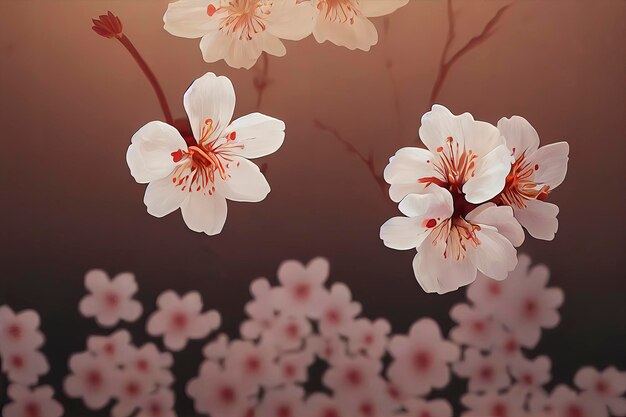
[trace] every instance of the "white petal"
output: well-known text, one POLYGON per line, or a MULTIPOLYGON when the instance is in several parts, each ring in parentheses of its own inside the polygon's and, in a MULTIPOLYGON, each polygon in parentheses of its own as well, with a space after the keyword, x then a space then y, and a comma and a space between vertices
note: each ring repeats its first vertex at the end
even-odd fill
POLYGON ((224 131, 224 135, 228 137, 234 132, 235 136, 234 142, 240 143, 244 146, 242 150, 236 149, 237 154, 249 159, 261 157, 273 153, 280 148, 283 143, 285 134, 285 125, 283 121, 258 113, 253 113, 234 120, 228 128, 224 131))
POLYGON ((419 247, 418 252, 413 261, 414 272, 417 280, 422 287, 427 292, 435 292, 441 294, 456 290, 462 286, 467 285, 475 280, 477 271, 475 266, 471 263, 467 257, 459 261, 449 258, 444 258, 443 253, 443 245, 433 245, 430 240, 427 240, 419 247))
POLYGON ((226 220, 227 212, 226 200, 223 196, 216 194, 210 195, 196 192, 192 192, 189 198, 184 201, 181 207, 183 218, 188 227, 192 230, 198 232, 203 232, 209 235, 214 235, 220 233, 226 220))
POLYGON ((171 213, 179 208, 183 202, 191 194, 187 191, 182 191, 181 187, 176 187, 171 175, 159 180, 150 182, 146 190, 144 197, 144 204, 146 205, 148 213, 159 218, 171 213))
POLYGON ((409 0, 361 0, 359 4, 360 4, 360 12, 364 15, 368 17, 377 17, 387 15, 408 4, 409 0))
POLYGON ((163 178, 171 173, 176 165, 173 158, 172 154, 180 149, 187 149, 187 145, 178 131, 173 127, 165 123, 158 121, 154 121, 148 123, 138 130, 133 136, 127 152, 126 159, 132 175, 138 183, 144 183, 163 178))
POLYGON ((563 181, 566 175, 568 162, 569 146, 567 142, 558 142, 541 147, 531 156, 532 160, 536 165, 537 169, 534 176, 534 181, 540 184, 545 184, 549 185, 551 189, 558 187, 563 181))
POLYGON ((217 30, 206 33, 202 38, 199 45, 204 61, 208 63, 212 63, 224 59, 228 55, 231 48, 235 47, 236 39, 226 34, 222 30, 217 30))
POLYGON ((209 72, 193 82, 184 95, 184 106, 188 116, 194 136, 199 141, 202 136, 201 132, 208 119, 211 119, 214 131, 207 139, 217 138, 223 129, 227 127, 232 117, 235 104, 235 95, 233 86, 230 80, 222 75, 218 77, 214 74, 209 72))
POLYGON ((532 125, 525 119, 519 116, 513 116, 510 118, 503 118, 498 121, 497 127, 501 134, 504 138, 507 146, 511 151, 515 158, 520 157, 523 153, 527 156, 533 153, 538 149, 540 141, 538 134, 532 125))
POLYGON ((423 220, 427 220, 434 219, 438 223, 451 217, 454 209, 452 196, 447 190, 437 186, 432 185, 426 188, 424 194, 410 194, 403 199, 398 206, 400 211, 408 217, 418 217, 423 220))
MULTIPOLYGON (((431 162, 433 159, 433 154, 428 150, 412 147, 407 147, 399 150, 396 153, 390 160, 384 171, 384 177, 386 182, 390 184, 407 184, 406 191, 419 190, 423 189, 423 185, 418 182, 420 178, 436 176, 436 172, 431 162)), ((390 195, 393 201, 398 202, 406 195, 399 194, 390 190, 390 195)))
POLYGON ((256 36, 259 40, 261 50, 271 55, 281 57, 286 54, 286 49, 282 41, 275 36, 266 32, 264 32, 256 36))
POLYGON ((219 18, 209 16, 207 10, 209 4, 213 4, 219 8, 219 0, 180 0, 169 4, 166 12, 163 18, 165 30, 175 36, 187 38, 198 38, 211 31, 218 29, 219 22, 219 18))
POLYGON ((315 18, 318 12, 311 2, 303 2, 299 4, 291 0, 275 0, 270 14, 268 18, 267 27, 268 32, 282 39, 293 40, 300 40, 311 34, 315 23, 315 18))
POLYGON ((465 184, 463 188, 467 201, 471 203, 478 204, 482 203, 494 197, 503 190, 505 183, 506 177, 510 171, 513 159, 508 148, 504 145, 500 145, 494 149, 482 158, 477 159, 474 174, 465 184))
POLYGON ((380 233, 380 237, 386 246, 393 249, 404 250, 417 248, 428 235, 429 231, 422 224, 422 220, 418 218, 402 217, 395 217, 390 219, 381 226, 380 233))
POLYGON ((345 47, 351 50, 358 49, 367 51, 378 42, 378 34, 375 27, 367 18, 356 16, 352 25, 350 22, 336 23, 332 22, 325 19, 325 8, 320 13, 313 31, 313 35, 318 42, 322 43, 328 40, 336 45, 345 47))
POLYGON ((410 194, 418 194, 423 193, 426 188, 425 184, 414 182, 415 183, 399 184, 391 184, 389 188, 389 195, 392 201, 397 202, 401 201, 405 197, 410 194))
POLYGON ((107 273, 104 270, 95 269, 87 272, 85 276, 85 287, 92 293, 96 293, 110 287, 111 283, 107 273))
POLYGON ((506 278, 509 272, 513 270, 517 264, 517 253, 510 241, 493 228, 484 226, 475 234, 481 243, 476 247, 468 246, 467 253, 472 262, 484 275, 497 280, 502 280, 506 278))
POLYGON ((497 231, 505 237, 516 247, 520 246, 523 242, 525 237, 523 229, 513 215, 513 208, 506 206, 497 206, 492 203, 486 203, 475 209, 464 218, 474 224, 482 224, 496 227, 497 231))
POLYGON ((553 240, 558 229, 558 221, 557 216, 559 212, 559 207, 554 204, 538 200, 526 200, 526 208, 514 208, 514 212, 515 216, 524 228, 535 238, 545 240, 553 240))
POLYGON ((226 171, 228 177, 226 180, 216 179, 216 188, 219 194, 229 200, 245 202, 255 202, 262 201, 270 191, 270 187, 264 176, 260 171, 257 165, 244 158, 238 157, 232 157, 232 162, 229 162, 226 171))

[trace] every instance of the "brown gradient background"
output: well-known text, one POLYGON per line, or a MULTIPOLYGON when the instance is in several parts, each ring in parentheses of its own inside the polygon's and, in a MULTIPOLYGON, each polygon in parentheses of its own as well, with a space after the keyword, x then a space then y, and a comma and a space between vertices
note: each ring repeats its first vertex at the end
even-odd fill
MULTIPOLYGON (((389 17, 389 32, 383 33, 383 18, 374 19, 380 34, 379 44, 368 53, 317 43, 310 37, 300 42, 287 42, 287 56, 269 59, 270 84, 259 111, 285 120, 287 136, 281 151, 266 158, 272 193, 260 204, 232 203, 223 233, 213 238, 187 230, 178 211, 160 220, 148 215, 142 202, 144 187, 133 182, 124 158, 131 135, 146 122, 163 118, 154 94, 127 52, 117 42, 96 36, 90 29, 90 18, 111 10, 121 17, 126 31, 160 79, 176 117, 183 117, 182 95, 191 81, 208 71, 230 77, 237 93, 236 117, 258 110, 252 79, 260 72, 258 66, 248 71, 203 62, 196 41, 173 37, 161 28, 167 0, 77 1, 0 0, 0 124, 1 132, 0 175, 0 301, 18 309, 33 308, 41 312, 52 373, 42 380, 60 388, 68 353, 84 349, 86 335, 101 330, 77 313, 85 271, 98 266, 113 274, 127 270, 136 273, 145 310, 153 311, 155 297, 165 289, 201 291, 206 305, 223 313, 223 329, 233 334, 242 318, 250 281, 260 275, 273 278, 277 265, 286 258, 306 260, 323 254, 332 264, 331 280, 347 282, 369 318, 387 317, 396 332, 404 332, 415 319, 429 315, 449 329, 448 309, 464 297, 464 290, 443 296, 425 294, 415 281, 411 268, 413 253, 386 249, 378 238, 379 225, 398 212, 382 194, 365 166, 327 133, 314 128, 314 118, 334 127, 365 154, 374 152, 379 172, 398 147, 416 144, 420 116, 430 107, 428 101, 447 31, 446 9, 444 0, 415 1, 389 17)), ((556 381, 570 381, 580 365, 626 367, 625 199, 623 182, 626 177, 625 147, 626 1, 517 1, 503 17, 494 36, 460 60, 450 73, 438 100, 456 113, 470 111, 477 118, 495 123, 500 117, 521 114, 535 125, 544 144, 567 139, 571 148, 568 177, 552 198, 561 208, 559 233, 553 243, 528 239, 520 249, 551 268, 552 284, 564 288, 566 299, 559 328, 547 332, 535 352, 551 356, 556 381)), ((457 49, 481 28, 504 2, 457 0, 457 49)), ((177 392, 198 367, 201 342, 176 355, 177 392)), ((131 326, 138 342, 144 342, 143 320, 131 326)), ((67 401, 69 416, 83 409, 78 401, 67 401)), ((178 397, 183 410, 191 410, 191 402, 182 395, 178 397)))

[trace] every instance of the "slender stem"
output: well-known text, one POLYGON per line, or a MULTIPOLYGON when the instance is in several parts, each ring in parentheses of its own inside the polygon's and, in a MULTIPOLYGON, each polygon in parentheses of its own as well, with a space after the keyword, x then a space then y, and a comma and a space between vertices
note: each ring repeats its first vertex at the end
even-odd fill
POLYGON ((156 77, 146 62, 130 40, 126 35, 122 33, 116 37, 120 42, 128 51, 137 63, 150 83, 156 95, 164 115, 165 120, 168 124, 173 125, 174 121, 166 98, 160 85, 156 77))
POLYGON ((264 51, 261 56, 262 60, 262 65, 261 74, 255 78, 255 82, 254 83, 257 90, 257 95, 256 108, 258 109, 260 108, 265 90, 270 83, 269 78, 269 65, 268 54, 264 51))

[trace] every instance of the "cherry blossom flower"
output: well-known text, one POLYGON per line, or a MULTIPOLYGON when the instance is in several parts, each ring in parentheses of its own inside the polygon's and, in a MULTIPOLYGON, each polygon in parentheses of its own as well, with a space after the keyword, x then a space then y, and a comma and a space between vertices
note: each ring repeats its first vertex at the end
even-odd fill
POLYGON ((567 142, 559 142, 539 147, 540 140, 536 131, 527 120, 519 116, 514 116, 510 118, 502 118, 498 123, 498 129, 505 138, 515 160, 506 179, 506 185, 498 198, 499 203, 509 205, 513 208, 515 216, 534 238, 552 241, 558 228, 558 221, 556 217, 559 211, 558 206, 545 201, 551 192, 562 183, 566 175, 568 162, 569 146, 567 142))
POLYGON ((391 399, 387 394, 384 383, 381 379, 377 379, 369 384, 369 390, 361 390, 354 392, 349 392, 345 391, 337 393, 337 399, 345 414, 352 417, 386 417, 390 415, 394 408, 394 404, 391 399))
POLYGON ((9 381, 25 385, 31 385, 36 384, 40 376, 45 375, 49 370, 49 365, 47 360, 43 354, 36 350, 12 348, 7 348, 2 353, 2 371, 6 373, 9 381))
POLYGON ((528 268, 526 261, 530 262, 530 259, 521 253, 518 257, 518 263, 515 269, 510 272, 508 278, 503 281, 497 281, 489 278, 480 273, 477 274, 476 280, 469 285, 467 291, 467 298, 473 303, 476 310, 480 310, 486 314, 491 314, 496 313, 506 307, 503 303, 505 297, 506 287, 517 275, 519 270, 524 269, 524 265, 528 268))
POLYGON ((549 397, 547 402, 544 408, 547 410, 550 417, 606 417, 609 415, 606 408, 602 402, 588 392, 582 394, 578 394, 571 389, 563 385, 559 385, 554 390, 549 397))
POLYGON ((452 417, 453 413, 452 407, 446 400, 438 399, 427 401, 420 399, 412 399, 404 403, 407 412, 403 414, 399 414, 400 417, 452 417))
POLYGON ((518 278, 510 282, 507 290, 505 307, 499 312, 498 317, 515 335, 518 341, 525 347, 532 348, 536 346, 540 338, 542 328, 554 328, 560 320, 557 309, 562 305, 564 297, 562 290, 558 288, 546 288, 549 277, 549 271, 545 265, 537 265, 528 270, 527 266, 531 263, 524 261, 522 268, 517 270, 519 274, 518 278))
POLYGON ((134 371, 139 375, 146 380, 163 387, 169 386, 174 382, 174 378, 169 368, 173 365, 173 358, 171 354, 167 352, 160 352, 155 345, 151 343, 147 343, 140 348, 132 348, 130 351, 124 364, 126 369, 134 371))
POLYGON ((104 327, 111 327, 117 324, 121 320, 132 322, 138 319, 142 312, 142 305, 137 301, 132 299, 138 288, 133 274, 129 273, 120 273, 111 280, 105 271, 95 269, 87 272, 85 276, 85 287, 91 293, 80 300, 79 309, 82 315, 86 317, 95 317, 98 324, 104 327))
POLYGON ((240 332, 243 337, 247 339, 254 340, 260 338, 263 333, 269 331, 275 323, 277 317, 276 313, 274 300, 275 296, 275 289, 273 289, 265 278, 259 278, 251 283, 250 287, 250 291, 254 299, 245 305, 245 310, 250 319, 243 322, 240 327, 240 332))
POLYGON ((322 303, 321 310, 321 314, 319 320, 319 328, 322 335, 330 335, 338 333, 343 334, 347 331, 353 320, 361 311, 361 305, 357 302, 353 302, 350 290, 345 284, 339 283, 334 283, 328 295, 322 303))
POLYGON ((72 398, 82 398, 86 406, 92 410, 103 408, 111 399, 117 386, 118 372, 107 360, 99 357, 95 357, 87 352, 71 355, 69 362, 69 367, 72 373, 64 380, 64 389, 67 395, 72 398))
POLYGON ((315 10, 308 2, 302 3, 294 0, 180 0, 170 4, 164 16, 165 29, 173 35, 186 38, 201 38, 200 47, 204 60, 209 63, 224 59, 227 64, 234 68, 251 68, 263 52, 276 56, 285 56, 286 50, 280 39, 299 40, 311 34, 313 27, 315 10))
POLYGON ((466 304, 457 304, 450 310, 450 315, 454 321, 458 323, 450 332, 450 338, 457 343, 481 349, 490 349, 497 340, 497 336, 501 330, 500 326, 490 317, 466 304))
POLYGON ((178 296, 174 291, 168 290, 161 294, 157 300, 158 310, 149 317, 147 325, 147 332, 153 336, 164 335, 164 343, 167 348, 173 351, 181 351, 187 344, 189 339, 201 339, 220 326, 221 318, 218 312, 214 310, 202 313, 203 304, 200 294, 194 291, 188 293, 182 297, 178 296))
POLYGON ((614 367, 608 367, 601 372, 591 367, 584 367, 577 372, 574 378, 574 382, 579 389, 588 394, 595 397, 607 406, 611 414, 619 417, 626 416, 626 398, 623 397, 626 393, 626 372, 620 372, 614 367))
POLYGON ((139 414, 138 412, 137 417, 176 417, 176 414, 174 410, 175 400, 174 393, 168 389, 162 388, 151 394, 141 401, 139 414))
POLYGON ((478 270, 493 279, 504 280, 517 264, 517 254, 515 248, 523 242, 524 232, 513 216, 511 208, 487 203, 473 209, 463 216, 458 215, 452 194, 445 189, 437 186, 426 187, 422 194, 410 194, 401 201, 398 209, 408 217, 394 217, 381 226, 380 236, 386 246, 398 250, 418 249, 413 264, 416 279, 426 292, 444 293, 455 290, 474 281, 478 270))
POLYGON ((494 354, 500 357, 508 364, 524 356, 521 350, 521 344, 516 334, 512 333, 502 327, 496 336, 494 345, 491 351, 494 354))
POLYGON ((285 351, 296 350, 302 346, 306 337, 311 333, 312 328, 310 322, 305 318, 301 316, 292 316, 283 314, 276 319, 273 325, 265 334, 263 340, 266 343, 275 347, 280 351, 285 351))
POLYGON ((262 403, 258 407, 254 414, 255 417, 298 417, 302 416, 304 409, 304 392, 302 388, 293 385, 289 385, 278 389, 270 390, 266 393, 262 403))
POLYGON ((353 417, 349 414, 345 413, 342 406, 338 400, 326 394, 320 393, 314 393, 307 398, 305 407, 306 411, 306 417, 353 417))
POLYGON ((225 360, 225 368, 233 377, 247 380, 250 383, 256 385, 271 386, 276 384, 278 380, 278 368, 275 363, 276 354, 274 349, 266 345, 256 345, 251 342, 236 340, 230 344, 228 353, 225 360))
POLYGON ((499 394, 496 392, 489 392, 483 395, 469 394, 461 398, 462 404, 471 410, 462 414, 462 417, 483 417, 487 416, 498 417, 519 417, 525 415, 524 408, 524 396, 516 392, 511 392, 504 394, 499 394))
POLYGON ((11 384, 8 388, 7 392, 8 396, 11 400, 2 410, 2 417, 60 417, 63 413, 63 406, 53 398, 54 392, 52 388, 46 385, 31 389, 18 384, 11 384))
POLYGON ((202 364, 198 377, 193 379, 187 384, 186 392, 194 401, 195 410, 199 413, 204 413, 221 417, 244 417, 250 405, 249 396, 254 394, 258 390, 256 386, 245 379, 235 377, 229 372, 223 370, 215 363, 211 361, 206 361, 202 364))
POLYGON ((40 321, 39 315, 34 310, 25 310, 16 314, 9 306, 4 305, 0 307, 0 353, 8 349, 14 350, 18 349, 35 350, 42 346, 44 342, 43 334, 39 331, 40 321))
POLYGON ((275 301, 279 311, 289 312, 289 314, 298 315, 305 315, 309 317, 317 317, 321 314, 320 307, 323 299, 327 292, 324 285, 329 275, 329 264, 327 260, 323 258, 315 258, 309 262, 306 266, 299 262, 292 260, 285 261, 279 267, 277 275, 282 287, 276 288, 275 301))
POLYGON ((140 407, 143 400, 146 396, 152 392, 155 387, 153 382, 134 370, 123 370, 118 375, 119 377, 116 383, 114 394, 117 402, 112 409, 112 417, 127 417, 133 413, 136 409, 140 407))
POLYGON ((463 360, 453 365, 453 369, 457 375, 469 379, 468 387, 468 391, 475 392, 496 391, 509 386, 511 381, 508 373, 506 364, 501 357, 493 354, 489 354, 484 356, 476 349, 472 348, 465 349, 463 360))
POLYGON ((348 345, 349 351, 353 354, 363 354, 372 359, 378 359, 382 357, 386 351, 388 343, 388 337, 391 331, 391 327, 388 321, 384 319, 378 319, 373 322, 367 319, 358 319, 351 324, 345 332, 348 339, 348 345))
POLYGON ((535 392, 542 389, 542 387, 550 381, 551 377, 550 368, 551 370, 551 360, 546 356, 540 356, 532 360, 520 357, 510 363, 510 373, 516 381, 516 385, 515 388, 525 394, 535 392))
POLYGON ((343 46, 351 50, 358 49, 367 51, 378 42, 378 34, 374 25, 369 21, 368 17, 377 17, 389 14, 408 3, 408 0, 314 0, 318 13, 313 33, 316 40, 321 43, 329 41, 339 46, 343 46))
MULTIPOLYGON (((354 395, 357 393, 368 392, 372 391, 372 385, 383 382, 380 376, 382 368, 381 362, 377 359, 369 359, 361 356, 353 357, 344 356, 339 360, 334 361, 331 367, 324 373, 323 380, 324 385, 337 393, 354 395)), ((385 392, 384 387, 381 391, 385 392)))
POLYGON ((131 336, 127 330, 120 330, 108 336, 90 336, 87 340, 87 345, 88 351, 97 356, 107 360, 116 365, 120 365, 127 361, 132 351, 131 336))
POLYGON ((279 370, 280 381, 288 384, 293 383, 305 383, 308 379, 308 369, 312 364, 314 360, 314 355, 308 351, 304 350, 301 351, 283 354, 279 357, 277 365, 279 370))
POLYGON ((246 115, 230 123, 235 105, 235 93, 229 78, 208 73, 193 82, 184 97, 184 106, 190 121, 193 137, 184 138, 174 127, 158 121, 151 122, 142 127, 132 138, 127 154, 127 161, 132 175, 138 183, 149 183, 144 198, 148 213, 156 217, 162 217, 180 208, 185 222, 191 230, 212 235, 220 233, 225 222, 227 213, 226 199, 235 201, 256 202, 263 200, 270 191, 269 185, 257 166, 247 159, 261 157, 275 152, 283 143, 285 126, 282 121, 257 113, 246 115))
POLYGON ((448 364, 459 359, 460 349, 454 344, 443 339, 438 325, 433 319, 424 318, 414 323, 406 336, 402 335, 392 336, 389 346, 389 352, 393 358, 387 373, 391 382, 405 391, 413 395, 425 395, 433 388, 443 388, 448 384, 450 377, 448 364))

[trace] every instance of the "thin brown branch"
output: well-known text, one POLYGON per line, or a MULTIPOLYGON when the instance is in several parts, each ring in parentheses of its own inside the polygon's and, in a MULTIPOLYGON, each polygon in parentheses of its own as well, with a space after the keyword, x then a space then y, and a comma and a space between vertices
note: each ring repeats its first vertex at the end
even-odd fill
POLYGON ((261 56, 262 62, 262 66, 260 72, 260 74, 254 77, 253 82, 254 86, 257 91, 257 95, 256 108, 259 109, 261 105, 265 90, 273 82, 269 77, 269 61, 267 53, 263 52, 261 56))
POLYGON ((508 10, 511 4, 503 5, 485 25, 479 34, 471 38, 455 53, 449 57, 451 46, 456 35, 455 29, 456 23, 455 15, 452 6, 452 0, 447 0, 448 30, 447 38, 441 55, 438 73, 432 88, 430 98, 430 103, 434 104, 452 67, 460 58, 486 41, 495 33, 497 25, 506 11, 508 10))

